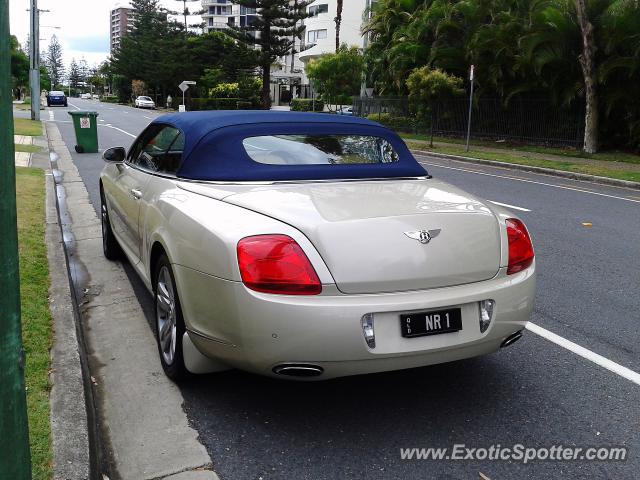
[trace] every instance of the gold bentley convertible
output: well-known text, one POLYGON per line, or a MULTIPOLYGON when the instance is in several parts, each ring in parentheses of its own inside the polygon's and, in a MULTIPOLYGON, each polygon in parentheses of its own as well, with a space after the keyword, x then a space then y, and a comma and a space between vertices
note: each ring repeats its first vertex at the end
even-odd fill
POLYGON ((155 326, 160 360, 167 375, 176 380, 188 372, 201 373, 237 368, 278 378, 319 379, 424 366, 493 352, 518 340, 531 312, 535 287, 534 249, 524 223, 511 212, 429 176, 396 134, 374 122, 349 116, 286 112, 182 112, 158 117, 137 138, 127 153, 121 146, 106 150, 100 181, 104 254, 111 259, 125 255, 155 298, 155 326))

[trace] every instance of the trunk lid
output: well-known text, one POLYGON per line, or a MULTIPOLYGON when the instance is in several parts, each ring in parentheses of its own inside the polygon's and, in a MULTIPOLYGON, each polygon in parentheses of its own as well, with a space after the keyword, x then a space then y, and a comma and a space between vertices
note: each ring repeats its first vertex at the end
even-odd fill
POLYGON ((501 249, 499 224, 496 217, 485 204, 452 186, 436 180, 391 180, 258 186, 225 197, 223 201, 278 219, 302 231, 316 247, 333 276, 340 291, 350 294, 359 294, 428 289, 476 282, 493 278, 499 270, 501 249), (428 243, 425 234, 420 242, 420 230, 431 231, 428 243))

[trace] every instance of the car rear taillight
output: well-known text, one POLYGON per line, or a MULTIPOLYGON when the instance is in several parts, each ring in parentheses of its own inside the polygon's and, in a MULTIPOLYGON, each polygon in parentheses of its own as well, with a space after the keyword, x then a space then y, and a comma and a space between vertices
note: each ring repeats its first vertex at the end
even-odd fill
POLYGON ((532 264, 534 257, 534 252, 528 231, 522 221, 512 218, 506 220, 509 253, 507 273, 509 275, 522 271, 532 264))
POLYGON ((247 237, 240 240, 237 246, 238 263, 242 280, 247 287, 258 292, 295 295, 315 295, 321 293, 322 287, 319 279, 308 258, 298 244, 290 236, 270 234, 247 237))

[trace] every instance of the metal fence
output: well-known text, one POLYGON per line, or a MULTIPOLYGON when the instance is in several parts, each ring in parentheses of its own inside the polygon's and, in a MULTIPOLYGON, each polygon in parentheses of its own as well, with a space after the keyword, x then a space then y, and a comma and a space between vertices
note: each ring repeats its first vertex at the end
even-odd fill
MULTIPOLYGON (((471 138, 552 146, 568 146, 582 148, 584 128, 584 110, 582 106, 573 108, 559 108, 551 106, 547 99, 514 98, 506 106, 501 98, 476 98, 472 107, 471 128, 471 138)), ((411 133, 430 133, 433 126, 433 135, 464 138, 466 136, 468 116, 468 98, 458 98, 440 101, 426 107, 427 113, 420 120, 415 114, 415 110, 406 97, 355 97, 353 107, 354 115, 372 118, 396 130, 411 133)))

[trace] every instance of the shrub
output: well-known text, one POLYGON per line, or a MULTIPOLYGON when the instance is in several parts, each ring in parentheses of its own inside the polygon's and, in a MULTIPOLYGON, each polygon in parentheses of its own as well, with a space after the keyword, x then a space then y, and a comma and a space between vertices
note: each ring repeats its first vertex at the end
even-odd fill
POLYGON ((114 95, 109 96, 105 95, 100 98, 101 102, 110 103, 118 103, 119 99, 118 96, 114 95))
POLYGON ((451 75, 439 69, 432 69, 428 66, 424 66, 413 70, 407 79, 406 84, 409 91, 409 98, 410 106, 420 119, 426 119, 432 112, 432 104, 437 101, 440 101, 458 96, 464 94, 463 81, 461 78, 451 75))
POLYGON ((233 110, 237 109, 237 105, 240 100, 239 98, 192 98, 189 102, 187 100, 188 110, 192 111, 209 110, 233 110))
POLYGON ((351 103, 350 97, 359 93, 364 65, 364 58, 359 49, 355 47, 348 48, 344 43, 335 53, 324 54, 306 64, 305 69, 309 79, 313 81, 315 89, 319 92, 326 103, 335 104, 347 104, 351 103))
POLYGON ((236 108, 239 110, 249 110, 253 108, 253 103, 250 101, 240 101, 236 102, 236 108))
POLYGON ((228 98, 239 98, 240 88, 238 83, 220 83, 214 87, 209 90, 209 95, 213 98, 217 99, 228 98))
MULTIPOLYGON (((297 111, 308 112, 313 110, 313 99, 298 99, 300 98, 291 100, 291 111, 297 111)), ((318 112, 322 112, 324 109, 324 102, 316 99, 315 102, 315 109, 314 111, 318 112)))
POLYGON ((382 113, 378 114, 369 114, 366 118, 370 120, 375 121, 393 130, 405 132, 414 132, 417 126, 415 119, 409 117, 397 116, 393 116, 388 113, 382 113))

